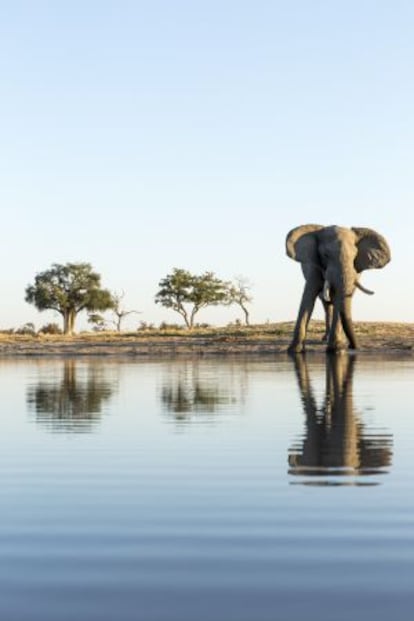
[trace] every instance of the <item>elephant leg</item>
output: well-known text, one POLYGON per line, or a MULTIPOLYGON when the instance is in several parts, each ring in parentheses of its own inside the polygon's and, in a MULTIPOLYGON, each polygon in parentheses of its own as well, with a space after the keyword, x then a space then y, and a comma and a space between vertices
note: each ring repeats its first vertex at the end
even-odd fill
POLYGON ((352 322, 351 313, 351 297, 347 297, 344 302, 343 306, 340 311, 340 315, 343 329, 347 338, 351 349, 357 349, 358 345, 355 333, 352 322))
POLYGON ((332 303, 329 303, 322 299, 322 303, 324 308, 325 314, 325 332, 323 336, 322 341, 327 341, 329 336, 331 326, 333 317, 333 307, 332 303))
POLYGON ((346 344, 342 337, 343 333, 341 328, 340 313, 339 309, 335 303, 332 314, 332 320, 328 337, 327 348, 327 352, 334 352, 342 350, 346 348, 346 344))
POLYGON ((306 336, 308 323, 311 317, 317 295, 320 293, 320 286, 307 282, 303 294, 295 327, 292 341, 288 349, 289 352, 299 353, 304 351, 304 343, 306 336))

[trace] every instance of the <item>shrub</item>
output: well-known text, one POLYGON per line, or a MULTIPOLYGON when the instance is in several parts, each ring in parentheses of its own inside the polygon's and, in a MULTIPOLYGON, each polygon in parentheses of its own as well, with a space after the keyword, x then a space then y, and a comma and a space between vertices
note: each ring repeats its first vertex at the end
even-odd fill
POLYGON ((140 321, 139 325, 137 329, 139 331, 147 331, 154 330, 154 324, 145 322, 146 321, 140 321))
POLYGON ((15 333, 19 335, 34 336, 36 335, 36 332, 34 324, 32 322, 28 322, 16 330, 15 333))
POLYGON ((164 321, 160 323, 159 328, 161 330, 184 330, 185 328, 186 327, 182 324, 172 324, 164 321))
POLYGON ((39 330, 39 334, 48 334, 53 335, 62 334, 62 330, 57 323, 49 323, 42 326, 39 330))
POLYGON ((240 319, 236 318, 235 320, 228 323, 227 326, 231 328, 235 327, 239 327, 242 326, 242 323, 240 319))

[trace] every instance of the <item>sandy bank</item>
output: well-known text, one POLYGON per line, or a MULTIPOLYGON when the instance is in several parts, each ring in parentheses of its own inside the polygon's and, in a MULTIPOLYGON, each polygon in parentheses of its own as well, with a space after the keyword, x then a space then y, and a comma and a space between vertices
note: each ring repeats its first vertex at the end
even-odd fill
MULTIPOLYGON (((26 336, 11 334, 0 334, 0 356, 107 356, 160 357, 182 355, 235 355, 239 354, 266 355, 285 353, 289 344, 293 329, 293 323, 287 323, 245 328, 232 328, 196 330, 191 333, 184 331, 174 333, 154 331, 131 333, 89 333, 70 337, 56 336, 26 336)), ((414 354, 414 324, 361 322, 355 324, 361 352, 397 353, 414 354)), ((325 346, 322 341, 323 323, 316 321, 311 323, 307 348, 309 352, 325 352, 325 346)))

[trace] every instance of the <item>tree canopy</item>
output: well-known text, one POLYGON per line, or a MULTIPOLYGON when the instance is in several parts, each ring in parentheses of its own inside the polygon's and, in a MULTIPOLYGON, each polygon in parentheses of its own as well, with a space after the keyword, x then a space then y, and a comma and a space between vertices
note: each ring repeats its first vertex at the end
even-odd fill
POLYGON ((183 318, 188 328, 194 327, 194 320, 196 315, 201 309, 212 305, 225 304, 228 296, 228 283, 217 278, 213 272, 206 272, 200 275, 193 275, 189 271, 182 269, 174 268, 171 274, 169 274, 159 282, 159 290, 155 297, 155 302, 173 310, 180 314, 183 318))
POLYGON ((54 263, 51 268, 36 275, 34 284, 27 286, 25 300, 35 306, 39 311, 54 310, 63 316, 64 334, 73 334, 75 320, 78 313, 84 310, 91 311, 103 311, 113 307, 113 299, 110 291, 101 288, 101 277, 98 273, 93 271, 92 266, 88 263, 69 263, 63 264, 54 263))

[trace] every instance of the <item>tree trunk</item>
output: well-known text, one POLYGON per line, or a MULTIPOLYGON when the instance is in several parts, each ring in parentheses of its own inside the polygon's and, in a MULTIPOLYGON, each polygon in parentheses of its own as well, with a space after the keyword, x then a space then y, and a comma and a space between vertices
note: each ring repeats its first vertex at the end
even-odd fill
POLYGON ((183 309, 178 311, 179 313, 183 318, 185 322, 187 329, 191 329, 191 322, 185 309, 183 309))
POLYGON ((249 324, 249 312, 247 308, 242 304, 240 304, 241 307, 244 313, 245 317, 245 325, 248 326, 249 324))
POLYGON ((69 333, 69 314, 65 311, 66 312, 62 313, 63 317, 63 331, 64 335, 68 335, 69 333))
POLYGON ((195 326, 194 325, 195 316, 199 309, 195 308, 193 308, 193 310, 191 312, 190 319, 188 327, 191 329, 195 326))
POLYGON ((70 315, 70 334, 73 334, 74 332, 74 327, 75 323, 76 315, 75 311, 72 311, 70 315))
POLYGON ((74 330, 74 326, 76 315, 75 311, 71 309, 67 310, 65 310, 63 314, 64 326, 64 334, 67 335, 72 335, 74 330))
POLYGON ((118 332, 121 332, 121 325, 123 317, 122 314, 117 314, 117 317, 116 328, 118 332))

